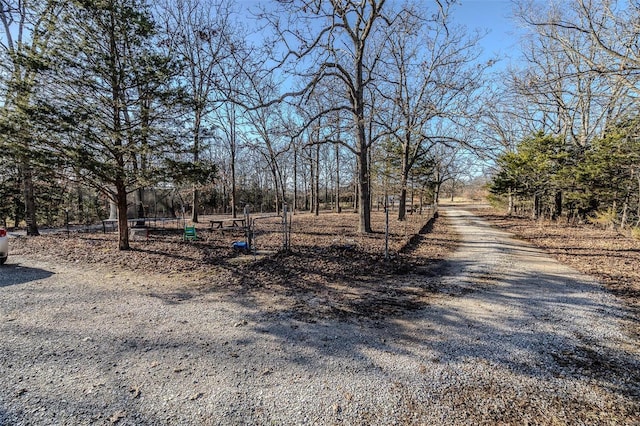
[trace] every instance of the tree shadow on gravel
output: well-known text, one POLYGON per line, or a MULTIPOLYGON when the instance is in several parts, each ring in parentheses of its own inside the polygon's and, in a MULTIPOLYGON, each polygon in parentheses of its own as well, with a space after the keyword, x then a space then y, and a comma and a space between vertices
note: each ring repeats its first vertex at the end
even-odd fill
MULTIPOLYGON (((413 311, 401 305, 402 299, 365 294, 351 303, 355 312, 323 314, 321 300, 300 301, 311 316, 299 317, 299 309, 276 304, 267 306, 256 291, 238 295, 223 308, 203 297, 187 297, 179 303, 163 305, 161 314, 143 303, 113 303, 122 297, 111 292, 100 293, 101 302, 80 299, 64 306, 64 317, 76 321, 80 331, 55 324, 27 328, 11 321, 12 333, 34 339, 36 350, 28 355, 29 372, 6 370, 22 379, 5 392, 22 407, 30 404, 25 420, 50 419, 49 423, 66 423, 56 413, 63 412, 78 423, 96 423, 95 413, 102 413, 102 424, 288 424, 268 418, 288 408, 282 405, 269 409, 270 395, 283 392, 295 408, 299 402, 294 392, 301 392, 301 397, 336 402, 340 409, 330 407, 323 424, 339 424, 339 414, 350 424, 396 423, 401 424, 544 424, 549 417, 563 424, 614 424, 598 418, 602 411, 630 423, 637 417, 640 362, 636 353, 593 341, 571 324, 557 326, 564 312, 599 313, 603 322, 614 323, 625 314, 606 300, 595 300, 587 295, 596 284, 571 282, 554 273, 538 274, 512 270, 502 275, 499 283, 489 280, 485 270, 474 269, 474 262, 451 260, 442 266, 443 281, 438 284, 442 303, 423 303, 413 311), (378 422, 350 416, 350 405, 375 413, 376 408, 364 395, 356 394, 370 378, 379 388, 366 390, 394 404, 394 418, 380 417, 378 422), (572 385, 586 382, 621 397, 622 405, 595 406, 589 398, 571 390, 572 385), (451 411, 463 413, 463 421, 427 422, 435 404, 447 404, 446 394, 459 395, 451 411), (83 309, 102 319, 89 329, 84 319, 68 314, 83 309), (78 379, 66 388, 58 386, 62 379, 50 375, 57 371, 78 379), (43 371, 50 376, 41 388, 29 383, 43 371), (358 314, 357 303, 368 303, 367 311, 378 310, 379 315, 358 314), (458 302, 469 299, 471 306, 483 305, 489 309, 465 310, 458 302), (505 405, 489 419, 486 407, 492 403, 505 405), (305 386, 316 387, 325 380, 320 394, 304 394, 305 386), (100 379, 88 382, 85 369, 100 379), (342 388, 330 388, 336 382, 344 385, 344 397, 342 388), (181 394, 174 402, 165 397, 181 394), (49 411, 33 411, 35 405, 49 411), (502 391, 517 388, 517 394, 502 391)), ((20 346, 3 346, 5 360, 26 356, 20 346)), ((304 407, 316 408, 314 400, 304 407)))
POLYGON ((0 288, 14 285, 18 285, 47 278, 53 275, 53 272, 41 269, 21 266, 20 264, 4 264, 0 269, 0 288))
MULTIPOLYGON (((173 293, 174 302, 156 305, 158 295, 144 292, 137 302, 121 303, 124 295, 115 291, 101 292, 99 304, 95 297, 46 311, 66 321, 25 328, 18 320, 7 323, 5 333, 35 340, 33 353, 15 345, 2 345, 3 357, 24 368, 10 369, 0 362, 0 372, 20 377, 20 383, 1 394, 7 401, 18 400, 13 406, 28 407, 27 421, 43 415, 35 410, 44 407, 50 423, 65 423, 55 413, 65 412, 79 423, 95 423, 91 413, 104 413, 103 423, 134 424, 284 424, 305 423, 300 416, 284 423, 278 414, 296 416, 296 407, 325 414, 320 424, 540 424, 639 424, 640 363, 637 348, 619 345, 614 334, 610 342, 592 332, 590 319, 598 319, 592 330, 624 321, 637 321, 607 298, 592 297, 598 285, 587 280, 576 282, 560 274, 511 268, 498 274, 477 265, 472 256, 446 261, 435 267, 440 279, 418 274, 396 274, 367 260, 366 256, 329 248, 323 262, 311 261, 309 252, 266 260, 258 266, 237 269, 238 282, 231 289, 212 282, 210 288, 186 294, 173 293), (77 374, 71 386, 61 387, 57 371, 77 374), (28 388, 30 380, 48 373, 42 388, 28 388), (441 422, 434 421, 433 409, 446 405, 441 422), (85 370, 99 377, 98 387, 86 379, 85 370), (606 395, 607 401, 594 401, 594 396, 606 395), (30 407, 25 401, 32 393, 35 397, 30 407), (595 392, 580 393, 587 386, 595 392), (93 326, 85 318, 97 318, 93 326)), ((504 243, 497 251, 531 250, 504 243)), ((484 250, 483 244, 467 243, 474 253, 484 250)))
MULTIPOLYGON (((399 315, 427 306, 429 298, 437 291, 430 280, 415 271, 411 264, 401 259, 385 261, 383 257, 355 250, 338 247, 330 247, 319 253, 312 251, 300 251, 268 257, 234 270, 242 291, 239 301, 259 309, 265 308, 264 297, 278 301, 279 311, 303 321, 313 322, 324 319, 348 320, 362 318, 382 318, 399 315)), ((275 311, 274 306, 269 306, 270 311, 275 311)), ((211 291, 217 291, 215 287, 211 287, 211 291)))
MULTIPOLYGON (((472 299, 471 305, 483 305, 488 310, 460 309, 457 303, 405 303, 402 298, 364 297, 339 311, 334 309, 330 315, 318 315, 322 311, 316 308, 316 316, 310 315, 309 303, 290 309, 272 311, 267 322, 261 313, 249 319, 249 324, 255 324, 255 333, 295 344, 295 353, 313 354, 295 362, 309 365, 309 369, 321 368, 325 358, 341 359, 348 363, 353 360, 376 369, 375 353, 396 357, 399 361, 422 362, 415 374, 443 365, 462 371, 467 365, 481 365, 519 377, 536 380, 538 384, 592 380, 598 386, 628 402, 617 408, 622 418, 634 416, 640 396, 640 359, 636 350, 618 348, 616 341, 598 341, 588 335, 588 326, 566 323, 565 312, 572 312, 569 317, 596 315, 602 323, 614 324, 621 320, 638 321, 622 309, 603 300, 595 300, 586 295, 598 284, 584 283, 568 283, 565 277, 552 274, 534 274, 511 271, 496 284, 483 271, 469 272, 459 284, 443 283, 432 291, 452 300, 472 299), (563 289, 568 286, 573 288, 568 293, 563 289), (499 313, 502 307, 508 314, 499 313)), ((581 396, 567 395, 552 400, 552 395, 547 395, 556 412, 588 420, 589 412, 600 408, 585 406, 581 396)), ((448 262, 443 271, 454 271, 470 266, 448 262)), ((505 414, 517 414, 507 408, 505 414)), ((525 417, 531 413, 521 412, 525 417)))
POLYGON ((438 218, 435 216, 430 219, 427 222, 419 232, 410 238, 408 242, 398 251, 401 253, 410 254, 414 252, 425 239, 425 235, 431 233, 433 229, 435 220, 438 218))

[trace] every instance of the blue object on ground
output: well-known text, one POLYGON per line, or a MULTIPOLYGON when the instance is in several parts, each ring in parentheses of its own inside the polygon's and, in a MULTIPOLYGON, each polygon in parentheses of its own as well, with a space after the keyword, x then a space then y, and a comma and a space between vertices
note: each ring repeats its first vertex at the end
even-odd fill
POLYGON ((238 242, 234 242, 232 245, 233 248, 239 250, 246 250, 248 249, 248 245, 247 242, 241 241, 236 241, 238 242))

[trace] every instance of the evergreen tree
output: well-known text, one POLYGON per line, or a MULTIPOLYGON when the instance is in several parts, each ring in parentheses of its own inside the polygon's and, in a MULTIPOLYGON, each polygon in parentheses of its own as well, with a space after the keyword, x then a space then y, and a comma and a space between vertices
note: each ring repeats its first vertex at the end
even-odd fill
POLYGON ((174 70, 171 60, 159 53, 154 44, 154 24, 146 4, 140 0, 77 0, 65 3, 61 17, 62 23, 55 41, 55 53, 51 58, 53 70, 48 75, 48 90, 41 99, 51 117, 55 117, 49 130, 57 133, 58 141, 53 138, 49 148, 64 159, 85 182, 111 198, 117 204, 119 232, 119 249, 129 249, 127 210, 127 194, 150 183, 159 176, 163 158, 176 153, 175 140, 171 138, 172 132, 162 128, 169 115, 170 105, 174 104, 173 91, 169 90, 174 70))
POLYGON ((620 123, 608 129, 604 136, 595 140, 585 154, 585 159, 576 169, 576 173, 579 192, 575 198, 579 208, 586 214, 595 211, 607 211, 611 213, 612 224, 618 223, 623 229, 635 215, 636 224, 640 223, 640 139, 638 135, 638 119, 620 123))
POLYGON ((556 216, 559 209, 556 202, 557 194, 566 189, 563 176, 567 176, 567 161, 570 156, 565 143, 562 139, 539 133, 522 141, 517 147, 515 152, 506 152, 497 159, 499 171, 494 178, 490 187, 491 192, 502 195, 510 194, 520 198, 527 198, 532 200, 532 215, 537 219, 546 209, 556 216))
POLYGON ((34 181, 39 173, 39 168, 46 163, 38 144, 38 135, 32 115, 34 96, 41 86, 40 75, 47 65, 45 58, 50 48, 50 39, 53 33, 60 7, 59 2, 52 0, 33 0, 13 1, 7 0, 2 2, 0 9, 0 20, 3 32, 0 42, 0 53, 3 57, 0 61, 0 80, 2 87, 0 114, 0 131, 4 137, 0 140, 0 155, 17 164, 24 207, 24 218, 27 224, 27 235, 38 236, 36 192, 34 181))

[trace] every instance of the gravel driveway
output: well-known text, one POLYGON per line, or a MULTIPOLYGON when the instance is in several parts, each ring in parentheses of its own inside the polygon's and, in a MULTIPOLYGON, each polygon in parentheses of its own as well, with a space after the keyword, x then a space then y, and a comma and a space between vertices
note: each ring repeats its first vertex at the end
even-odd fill
POLYGON ((640 349, 637 341, 625 334, 626 324, 633 321, 612 296, 604 292, 596 282, 550 259, 543 253, 494 229, 464 210, 444 209, 464 238, 461 247, 440 270, 441 290, 426 309, 383 320, 339 320, 298 321, 288 313, 261 309, 262 302, 246 295, 193 292, 179 278, 100 269, 84 270, 75 265, 43 263, 12 255, 0 272, 0 425, 39 425, 115 424, 124 425, 293 424, 627 424, 640 424, 640 349))

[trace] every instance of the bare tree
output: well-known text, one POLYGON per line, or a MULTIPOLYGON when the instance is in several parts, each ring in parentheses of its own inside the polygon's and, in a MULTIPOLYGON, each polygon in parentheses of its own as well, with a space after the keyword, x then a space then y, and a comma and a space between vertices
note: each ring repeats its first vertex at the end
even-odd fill
MULTIPOLYGON (((291 140, 284 130, 285 113, 279 103, 257 108, 247 108, 243 112, 245 132, 244 133, 245 143, 261 155, 268 165, 275 192, 274 208, 279 214, 282 202, 286 201, 286 191, 283 173, 283 162, 285 158, 285 153, 289 151, 291 140)), ((248 85, 245 89, 246 97, 244 105, 264 105, 270 96, 274 96, 275 84, 264 72, 260 62, 254 72, 246 72, 248 85)))
POLYGON ((236 219, 238 202, 237 195, 237 161, 240 148, 240 119, 238 109, 240 107, 230 102, 224 105, 216 111, 216 122, 219 123, 219 131, 222 135, 222 138, 228 152, 229 170, 230 204, 232 217, 236 219))
MULTIPOLYGON (((184 62, 184 81, 187 94, 186 102, 190 117, 186 123, 190 133, 193 162, 197 164, 200 160, 206 129, 206 121, 209 114, 218 107, 223 95, 219 93, 223 76, 227 71, 226 66, 234 48, 232 38, 236 25, 231 19, 232 3, 224 0, 167 0, 162 6, 160 13, 165 25, 165 35, 171 53, 184 62)), ((192 205, 191 220, 198 223, 199 191, 195 184, 192 191, 192 205)))
POLYGON ((285 46, 283 58, 279 63, 281 69, 288 69, 284 66, 290 63, 292 72, 306 80, 301 90, 295 93, 310 95, 317 87, 320 82, 328 82, 340 95, 341 103, 326 106, 321 115, 337 111, 343 111, 351 115, 355 145, 350 147, 358 161, 359 231, 363 233, 371 232, 370 150, 377 137, 371 125, 373 104, 371 100, 374 72, 378 65, 389 27, 398 16, 383 0, 348 0, 344 1, 326 0, 304 0, 297 2, 279 2, 284 9, 275 13, 264 13, 262 17, 268 20, 285 46))
POLYGON ((531 30, 523 50, 528 66, 512 73, 513 86, 518 93, 528 97, 542 125, 539 129, 564 138, 569 142, 579 146, 585 146, 595 137, 601 135, 605 128, 629 109, 633 102, 627 95, 637 91, 637 78, 632 71, 639 54, 629 45, 640 27, 637 23, 640 12, 637 7, 629 6, 630 15, 637 18, 629 19, 627 13, 615 17, 616 2, 581 0, 579 2, 546 6, 529 1, 520 2, 516 10, 516 17, 531 30))
POLYGON ((622 0, 578 0, 561 7, 559 3, 546 8, 529 1, 520 4, 520 15, 526 17, 527 23, 538 28, 563 46, 565 50, 570 51, 588 65, 589 71, 608 76, 617 82, 622 82, 628 89, 637 94, 640 90, 637 85, 640 66, 640 43, 637 36, 640 32, 640 6, 636 1, 622 0), (581 37, 590 46, 586 48, 573 42, 577 37, 581 37), (594 50, 599 52, 598 56, 591 55, 594 50))
POLYGON ((476 48, 480 34, 466 35, 464 28, 454 26, 449 21, 448 8, 441 8, 429 18, 424 18, 415 10, 407 9, 395 23, 387 45, 387 53, 383 58, 384 66, 380 67, 378 79, 387 83, 378 86, 380 97, 390 104, 389 108, 378 108, 376 112, 382 125, 394 136, 400 147, 400 192, 398 220, 405 220, 408 183, 411 170, 417 160, 424 156, 440 141, 459 142, 458 138, 463 132, 450 132, 451 128, 437 125, 441 121, 461 122, 471 115, 471 107, 475 98, 474 93, 478 90, 483 72, 493 61, 482 64, 477 61, 480 51, 476 48), (435 130, 445 128, 448 134, 440 134, 435 130))

